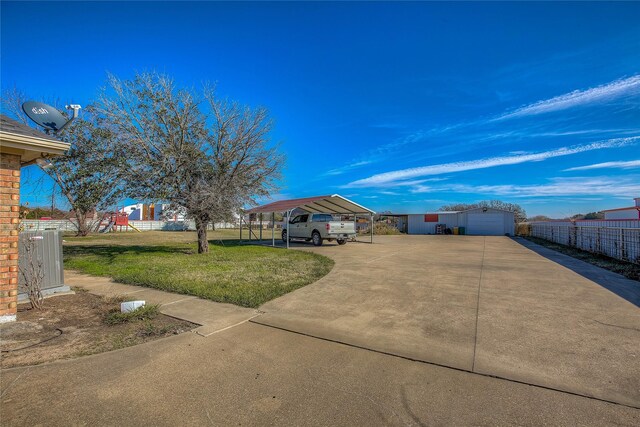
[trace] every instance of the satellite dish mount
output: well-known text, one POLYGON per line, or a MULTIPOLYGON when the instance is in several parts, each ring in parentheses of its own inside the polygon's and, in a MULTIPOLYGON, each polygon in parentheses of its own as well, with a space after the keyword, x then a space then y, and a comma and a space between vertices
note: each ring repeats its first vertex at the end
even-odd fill
POLYGON ((65 105, 66 109, 74 110, 70 119, 65 118, 58 110, 46 104, 35 101, 28 101, 22 104, 22 108, 26 115, 34 122, 45 129, 48 135, 52 130, 56 134, 61 131, 71 123, 74 119, 78 117, 78 112, 81 108, 81 106, 76 104, 65 105))

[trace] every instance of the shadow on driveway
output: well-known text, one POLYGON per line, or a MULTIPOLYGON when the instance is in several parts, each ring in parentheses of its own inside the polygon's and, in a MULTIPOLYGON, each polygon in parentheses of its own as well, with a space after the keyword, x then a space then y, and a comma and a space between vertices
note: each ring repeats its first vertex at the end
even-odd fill
POLYGON ((628 279, 623 276, 555 251, 544 247, 522 238, 513 238, 514 241, 534 252, 569 269, 601 286, 640 308, 640 282, 628 279))

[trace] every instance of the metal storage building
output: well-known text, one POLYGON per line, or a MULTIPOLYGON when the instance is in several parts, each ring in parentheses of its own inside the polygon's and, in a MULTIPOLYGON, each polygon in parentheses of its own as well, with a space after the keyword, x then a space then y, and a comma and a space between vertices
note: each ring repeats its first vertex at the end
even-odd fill
POLYGON ((473 235, 493 235, 497 236, 508 235, 514 235, 515 231, 515 220, 513 212, 490 208, 485 208, 481 207, 464 211, 449 211, 435 212, 423 214, 411 214, 407 215, 407 230, 408 234, 436 234, 436 228, 438 224, 445 224, 446 228, 454 229, 454 227, 464 228, 464 234, 473 235))
POLYGON ((635 206, 628 207, 624 208, 611 209, 602 211, 604 214, 604 220, 636 220, 640 219, 640 198, 634 198, 635 206))
POLYGON ((407 232, 409 234, 436 234, 436 226, 439 224, 446 224, 446 227, 452 229, 459 226, 458 217, 459 212, 455 211, 450 211, 448 212, 436 212, 421 214, 411 214, 407 215, 407 225, 408 223, 407 232))

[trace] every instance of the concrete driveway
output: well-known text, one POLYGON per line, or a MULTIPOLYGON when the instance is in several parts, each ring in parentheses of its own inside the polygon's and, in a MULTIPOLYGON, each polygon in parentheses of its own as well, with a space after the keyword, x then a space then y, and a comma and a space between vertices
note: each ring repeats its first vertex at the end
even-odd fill
POLYGON ((313 284, 261 306, 265 314, 251 321, 257 323, 407 358, 569 392, 640 408, 640 284, 599 269, 594 281, 584 277, 593 267, 573 262, 574 271, 533 251, 535 245, 505 237, 449 236, 382 236, 376 238, 377 244, 355 243, 317 247, 302 245, 295 246, 335 258, 336 265, 330 274, 313 284), (619 296, 606 288, 624 290, 619 296))
POLYGON ((200 300, 84 278, 93 293, 131 293, 165 305, 160 310, 204 323, 204 333, 187 333, 120 350, 42 365, 0 370, 0 419, 2 425, 261 425, 533 425, 640 425, 638 351, 640 339, 638 284, 580 264, 571 266, 625 296, 626 300, 510 239, 454 236, 379 237, 377 245, 359 244, 302 248, 333 256, 337 266, 325 279, 263 306, 266 313, 248 322, 238 322, 238 315, 247 320, 254 312, 200 300))

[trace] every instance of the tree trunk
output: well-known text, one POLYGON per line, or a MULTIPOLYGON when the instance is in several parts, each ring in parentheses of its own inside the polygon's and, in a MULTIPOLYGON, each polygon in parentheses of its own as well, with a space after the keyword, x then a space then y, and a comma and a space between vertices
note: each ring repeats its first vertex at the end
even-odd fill
POLYGON ((208 253, 209 249, 209 246, 207 238, 207 222, 201 219, 196 217, 195 220, 198 238, 198 254, 204 253, 208 253))
POLYGON ((88 235, 90 230, 89 229, 87 225, 86 217, 86 213, 76 210, 75 215, 77 223, 77 236, 81 236, 83 237, 88 235))

